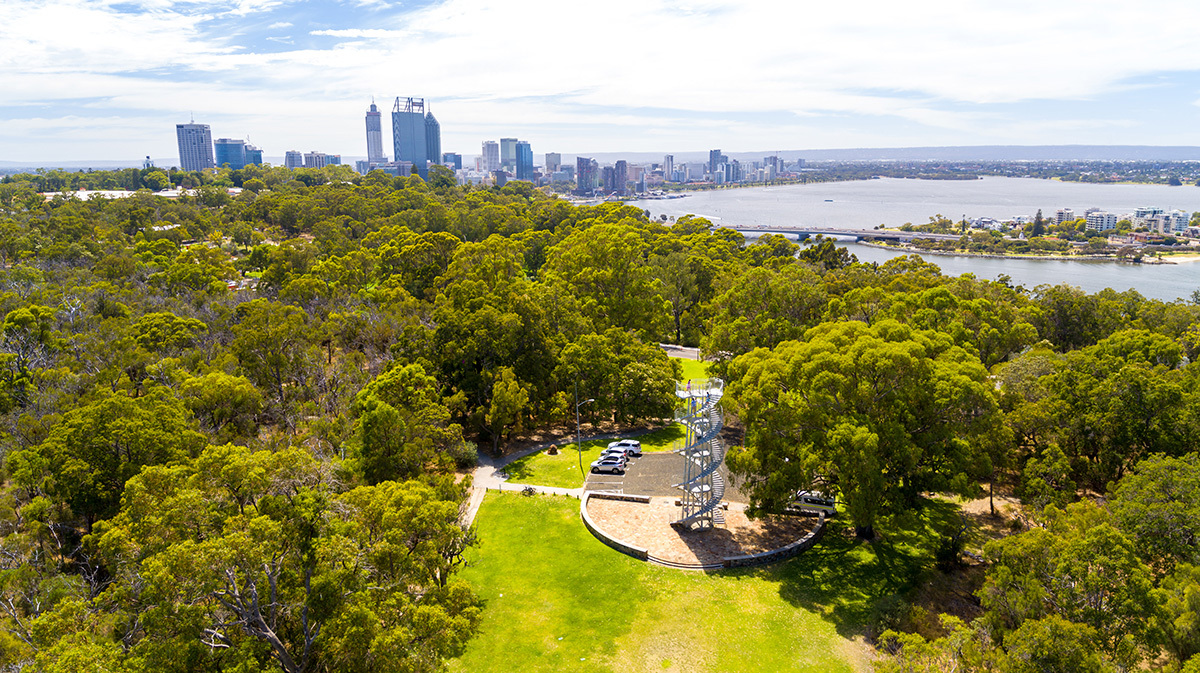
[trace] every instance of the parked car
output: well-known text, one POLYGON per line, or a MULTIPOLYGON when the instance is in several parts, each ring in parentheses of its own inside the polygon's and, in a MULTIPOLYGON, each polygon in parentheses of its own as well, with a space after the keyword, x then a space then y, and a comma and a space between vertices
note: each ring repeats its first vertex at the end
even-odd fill
POLYGON ((836 515, 837 511, 835 498, 819 492, 799 491, 789 507, 789 508, 815 512, 824 512, 830 516, 836 515))
POLYGON ((619 456, 607 456, 595 461, 591 465, 591 470, 593 473, 598 472, 609 472, 613 474, 623 474, 627 464, 624 458, 619 456))
POLYGON ((601 458, 611 455, 621 456, 627 458, 639 456, 642 454, 638 450, 635 454, 635 449, 631 447, 618 447, 620 446, 604 449, 601 454, 601 458))
POLYGON ((631 439, 624 439, 612 442, 608 445, 608 449, 618 448, 629 449, 626 454, 634 456, 642 456, 642 451, 640 441, 631 439))

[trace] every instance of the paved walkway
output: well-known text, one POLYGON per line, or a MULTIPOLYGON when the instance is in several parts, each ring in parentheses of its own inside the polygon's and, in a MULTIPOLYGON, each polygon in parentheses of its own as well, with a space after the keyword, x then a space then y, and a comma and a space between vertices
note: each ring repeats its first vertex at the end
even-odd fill
MULTIPOLYGON (((503 469, 508 464, 533 453, 543 451, 553 446, 564 446, 575 442, 566 439, 533 446, 516 453, 497 459, 490 456, 481 455, 473 474, 473 487, 472 492, 462 516, 463 526, 471 525, 488 490, 521 491, 526 488, 532 488, 537 493, 563 495, 581 498, 585 487, 570 489, 508 482, 508 476, 503 469)), ((648 429, 641 429, 634 431, 588 436, 585 441, 636 437, 653 431, 648 429)))

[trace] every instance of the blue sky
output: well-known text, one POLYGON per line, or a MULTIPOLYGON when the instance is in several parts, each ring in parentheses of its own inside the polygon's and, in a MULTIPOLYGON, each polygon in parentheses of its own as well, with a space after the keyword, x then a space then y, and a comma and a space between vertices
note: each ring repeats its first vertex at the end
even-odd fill
POLYGON ((421 2, 378 0, 130 0, 4 0, 0 34, 0 161, 42 162, 176 156, 174 125, 191 118, 211 125, 215 137, 248 137, 271 157, 290 149, 365 155, 362 115, 372 97, 387 111, 396 96, 425 96, 443 127, 443 149, 475 156, 482 140, 512 136, 530 140, 536 153, 725 151, 819 148, 1005 144, 1117 144, 1200 145, 1200 49, 1195 49, 1200 3, 1181 1, 941 0, 833 2, 721 0, 608 0, 602 3, 565 3, 560 0, 448 0, 421 2))

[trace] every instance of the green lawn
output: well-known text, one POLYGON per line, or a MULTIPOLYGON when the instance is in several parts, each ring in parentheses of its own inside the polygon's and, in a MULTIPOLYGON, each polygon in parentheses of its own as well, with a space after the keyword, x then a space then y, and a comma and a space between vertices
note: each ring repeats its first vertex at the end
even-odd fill
MULTIPOLYGON (((579 472, 579 458, 575 443, 560 447, 559 454, 552 456, 540 451, 514 461, 504 468, 512 481, 517 483, 570 488, 581 487, 586 475, 579 472)), ((644 453, 671 450, 684 439, 685 429, 679 425, 673 425, 636 437, 641 441, 644 453)), ((584 472, 589 470, 590 463, 597 459, 602 451, 613 439, 583 441, 584 449, 582 459, 584 472)))
POLYGON ((687 572, 647 564, 617 553, 593 538, 579 520, 579 502, 573 498, 489 493, 476 520, 481 545, 469 552, 470 564, 461 572, 486 602, 481 632, 449 667, 454 672, 531 671, 714 671, 741 672, 809 671, 834 672, 866 671, 869 666, 862 646, 852 641, 887 599, 910 588, 930 564, 931 530, 953 519, 954 507, 941 503, 928 506, 925 513, 881 526, 885 539, 870 545, 847 538, 835 524, 817 548, 787 563, 756 569, 710 573, 687 572))
POLYGON ((708 363, 704 361, 681 358, 673 358, 681 364, 683 368, 683 372, 681 380, 685 382, 691 379, 703 379, 708 378, 707 369, 708 363))

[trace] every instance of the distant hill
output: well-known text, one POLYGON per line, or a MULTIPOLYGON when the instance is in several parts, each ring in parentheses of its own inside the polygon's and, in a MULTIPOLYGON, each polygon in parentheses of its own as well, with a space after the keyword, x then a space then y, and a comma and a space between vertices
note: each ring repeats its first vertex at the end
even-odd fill
MULTIPOLYGON (((991 145, 979 146, 783 150, 767 150, 751 152, 730 151, 724 148, 726 156, 741 161, 761 161, 764 156, 779 155, 789 162, 801 157, 807 161, 937 161, 961 162, 982 161, 1200 161, 1200 146, 1094 145, 1057 145, 1053 146, 991 145)), ((582 155, 591 157, 602 163, 610 163, 619 159, 640 163, 661 162, 664 153, 637 152, 633 153, 602 152, 582 155)), ((708 151, 673 152, 676 163, 708 161, 708 151)))

